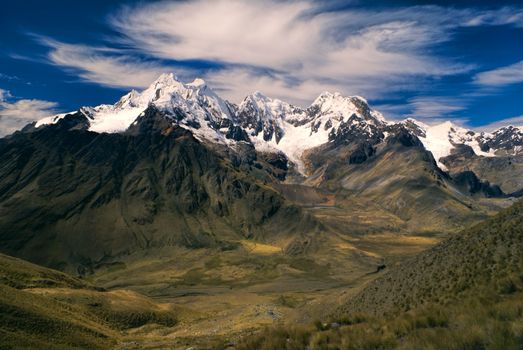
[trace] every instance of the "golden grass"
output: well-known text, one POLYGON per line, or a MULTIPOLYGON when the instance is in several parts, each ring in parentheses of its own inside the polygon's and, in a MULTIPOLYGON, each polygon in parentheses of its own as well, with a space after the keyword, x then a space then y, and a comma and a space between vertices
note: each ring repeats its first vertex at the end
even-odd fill
POLYGON ((271 255, 275 254, 282 253, 282 248, 277 246, 246 240, 241 240, 240 242, 245 249, 251 253, 255 254, 264 255, 271 255))

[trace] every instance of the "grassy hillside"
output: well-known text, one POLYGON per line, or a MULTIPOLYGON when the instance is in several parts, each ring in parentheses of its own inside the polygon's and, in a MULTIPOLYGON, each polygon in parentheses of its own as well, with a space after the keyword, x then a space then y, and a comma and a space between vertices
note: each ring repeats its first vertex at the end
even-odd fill
POLYGON ((157 303, 135 292, 119 290, 107 292, 97 289, 85 282, 62 273, 34 265, 27 262, 0 254, 0 349, 110 349, 125 339, 123 330, 126 330, 153 324, 157 327, 173 327, 176 323, 176 315, 169 305, 157 303))
POLYGON ((523 200, 492 218, 460 233, 392 269, 387 273, 372 282, 329 318, 308 327, 285 327, 271 328, 243 340, 236 348, 241 349, 464 349, 522 349, 523 343, 523 200))
MULTIPOLYGON (((517 350, 523 348, 523 293, 519 291, 506 295, 482 295, 465 299, 445 305, 435 304, 393 316, 379 318, 361 314, 357 314, 325 323, 319 322, 314 326, 303 327, 295 326, 268 328, 261 332, 245 338, 234 347, 238 350, 307 349, 323 350, 340 349, 352 350, 399 349, 405 350, 434 349, 462 350, 471 349, 517 350)), ((517 283, 518 288, 523 288, 523 283, 517 283)))
POLYGON ((445 303, 482 288, 503 291, 511 288, 514 283, 523 276, 523 201, 520 201, 509 208, 502 211, 496 216, 455 235, 416 257, 405 262, 381 278, 373 282, 361 293, 346 305, 346 310, 352 312, 363 312, 375 314, 381 314, 398 310, 407 310, 428 303, 445 303))

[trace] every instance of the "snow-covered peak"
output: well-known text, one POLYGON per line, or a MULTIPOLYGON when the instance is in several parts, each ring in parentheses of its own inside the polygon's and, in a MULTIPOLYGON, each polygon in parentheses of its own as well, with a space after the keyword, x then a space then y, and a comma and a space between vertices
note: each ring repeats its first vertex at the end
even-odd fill
POLYGON ((162 73, 149 87, 149 88, 154 87, 154 88, 158 88, 168 86, 179 86, 184 84, 173 74, 175 73, 162 73))
POLYGON ((508 133, 512 134, 514 138, 516 138, 523 137, 523 127, 521 127, 509 125, 509 126, 499 128, 491 133, 489 134, 491 135, 495 137, 495 136, 508 133))
POLYGON ((482 139, 485 149, 492 149, 496 152, 499 151, 503 154, 511 154, 513 155, 523 153, 523 127, 506 126, 498 129, 491 133, 482 133, 482 139))
POLYGON ((303 110, 281 100, 270 98, 259 91, 257 91, 252 94, 247 96, 238 107, 238 114, 241 120, 246 117, 255 117, 255 119, 264 120, 274 120, 290 118, 297 114, 304 114, 303 110))
POLYGON ((349 98, 345 98, 339 92, 332 93, 328 91, 324 91, 313 101, 312 106, 319 106, 322 112, 335 111, 342 111, 344 107, 349 109, 354 108, 350 102, 349 98))
POLYGON ((416 119, 410 117, 400 122, 401 123, 405 125, 414 125, 425 130, 426 129, 430 126, 429 125, 416 119))
POLYGON ((260 91, 258 90, 256 91, 250 95, 248 96, 251 96, 256 99, 271 99, 269 98, 264 94, 260 91))
MULTIPOLYGON (((243 141, 252 142, 258 151, 282 152, 303 171, 303 151, 331 142, 349 143, 366 141, 381 142, 389 126, 396 123, 386 121, 382 114, 370 108, 368 102, 360 96, 344 96, 337 92, 322 92, 306 110, 277 99, 268 97, 258 91, 247 96, 238 107, 225 101, 212 90, 203 79, 198 78, 189 83, 182 83, 172 72, 162 75, 143 91, 132 90, 113 105, 101 105, 94 107, 83 107, 78 111, 87 117, 89 130, 97 132, 123 132, 152 104, 179 126, 190 130, 198 138, 226 144, 243 141)), ((440 167, 444 168, 440 161, 442 157, 448 156, 458 144, 469 145, 477 155, 488 156, 523 152, 523 131, 513 127, 502 128, 492 133, 477 133, 454 124, 449 121, 435 125, 429 125, 414 119, 410 118, 399 123, 421 140, 427 150, 433 154, 440 167)), ((56 123, 67 114, 63 114, 42 119, 35 126, 56 123)))
POLYGON ((140 94, 139 92, 133 89, 127 94, 121 97, 119 101, 114 105, 119 108, 131 107, 135 107, 139 104, 139 100, 140 94))
POLYGON ((200 78, 195 78, 192 83, 186 84, 192 87, 199 88, 199 89, 206 88, 207 86, 206 81, 200 78))
POLYGON ((446 170, 445 166, 439 160, 451 154, 453 149, 458 145, 463 144, 471 147, 476 155, 487 156, 494 156, 493 152, 484 152, 481 147, 483 134, 479 134, 455 124, 450 121, 446 121, 435 125, 428 125, 413 118, 409 118, 399 123, 401 123, 413 132, 422 142, 425 148, 432 153, 440 168, 446 170))
MULTIPOLYGON (((101 105, 94 107, 83 107, 84 114, 89 118, 90 125, 89 130, 97 132, 124 132, 151 104, 180 122, 180 125, 189 128, 201 127, 200 133, 213 134, 205 129, 210 128, 208 124, 217 123, 223 119, 233 119, 233 113, 228 103, 219 97, 213 90, 208 87, 203 79, 195 79, 192 83, 185 84, 177 79, 173 72, 160 75, 151 85, 141 92, 132 90, 113 105, 101 105)), ((56 122, 60 118, 48 118, 38 122, 37 126, 56 122)))
POLYGON ((382 114, 371 109, 365 99, 359 96, 344 96, 337 92, 333 93, 326 91, 318 96, 308 109, 312 111, 323 119, 329 118, 333 121, 345 121, 354 115, 359 118, 376 125, 385 123, 385 120, 382 114))

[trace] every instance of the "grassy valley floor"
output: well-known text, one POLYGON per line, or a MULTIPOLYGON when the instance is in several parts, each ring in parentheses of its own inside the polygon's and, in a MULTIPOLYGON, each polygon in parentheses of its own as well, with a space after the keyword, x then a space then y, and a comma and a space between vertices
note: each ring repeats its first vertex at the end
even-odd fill
POLYGON ((226 251, 207 249, 164 248, 128 256, 125 261, 102 268, 88 278, 91 283, 109 290, 118 289, 132 290, 145 295, 160 303, 166 303, 176 307, 179 322, 172 328, 153 332, 147 327, 129 332, 122 348, 159 348, 171 346, 191 346, 195 349, 237 344, 240 338, 256 333, 260 328, 277 325, 305 325, 326 317, 341 304, 366 284, 382 274, 377 267, 384 264, 386 269, 405 258, 416 254, 435 244, 440 238, 434 237, 382 233, 349 238, 344 236, 324 237, 330 241, 320 249, 306 256, 292 256, 283 253, 283 246, 246 240, 240 242, 237 249, 226 251))

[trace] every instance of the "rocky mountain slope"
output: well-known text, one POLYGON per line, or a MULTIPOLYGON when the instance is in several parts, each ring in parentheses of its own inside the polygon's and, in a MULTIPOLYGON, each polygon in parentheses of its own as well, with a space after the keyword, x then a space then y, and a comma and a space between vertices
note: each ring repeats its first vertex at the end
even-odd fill
POLYGON ((505 177, 496 172, 470 170, 468 166, 478 159, 504 161, 505 157, 519 157, 518 137, 511 144, 504 133, 475 135, 449 124, 431 127, 412 120, 396 123, 388 122, 361 97, 344 97, 336 93, 322 93, 306 110, 254 92, 238 106, 223 100, 200 78, 186 85, 170 74, 164 74, 143 92, 131 91, 115 104, 81 108, 75 112, 49 117, 27 126, 21 131, 0 140, 0 250, 49 266, 82 274, 135 251, 172 245, 234 249, 243 238, 282 243, 284 250, 294 254, 313 251, 328 243, 318 234, 332 233, 347 236, 372 231, 433 232, 442 228, 456 230, 507 205, 507 193, 517 192, 518 178, 516 174, 505 177), (454 167, 447 160, 466 146, 475 154, 454 167), (511 191, 502 191, 498 182, 511 191))
POLYGON ((314 230, 316 224, 296 207, 288 204, 280 194, 268 185, 271 175, 263 170, 242 171, 243 164, 252 152, 248 147, 243 158, 238 155, 242 150, 234 151, 234 155, 225 156, 202 145, 186 129, 167 123, 163 115, 152 106, 143 113, 138 122, 124 133, 105 134, 76 130, 77 120, 83 117, 78 114, 72 115, 51 126, 29 133, 20 133, 0 143, 2 158, 0 194, 0 224, 2 250, 46 265, 64 269, 74 264, 82 274, 84 267, 103 262, 104 258, 122 255, 134 250, 176 244, 192 247, 219 247, 232 250, 231 243, 245 237, 262 238, 277 231, 282 237, 290 232, 314 230))

